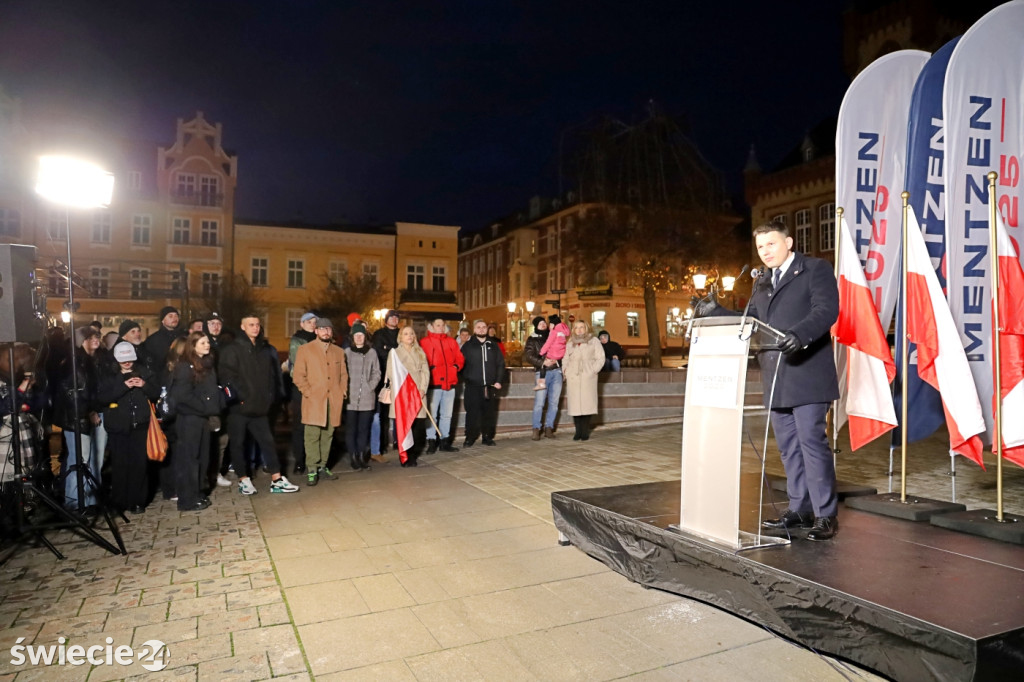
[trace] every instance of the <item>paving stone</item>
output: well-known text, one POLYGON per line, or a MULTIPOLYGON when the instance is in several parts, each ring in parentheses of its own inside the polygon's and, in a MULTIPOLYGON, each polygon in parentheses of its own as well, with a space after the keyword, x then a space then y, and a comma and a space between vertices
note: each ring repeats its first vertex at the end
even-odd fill
POLYGON ((239 576, 202 580, 198 582, 198 590, 199 596, 203 596, 251 589, 252 587, 249 577, 246 575, 239 576))
POLYGON ((290 619, 287 606, 283 603, 274 603, 258 606, 257 610, 261 627, 289 623, 290 619))
POLYGON ((258 627, 261 625, 258 612, 256 607, 209 613, 198 618, 198 637, 205 637, 216 634, 231 633, 246 629, 258 627))
POLYGON ((279 602, 283 599, 280 588, 274 587, 261 588, 238 592, 232 592, 226 594, 228 610, 257 606, 270 603, 279 602))
POLYGON ((169 614, 171 619, 176 619, 195 616, 200 616, 215 613, 223 613, 226 609, 225 594, 215 594, 207 596, 170 602, 169 614))
POLYGON ((232 639, 236 655, 243 655, 253 652, 265 652, 274 675, 294 673, 306 670, 306 665, 297 641, 294 628, 290 623, 241 631, 233 634, 232 639))

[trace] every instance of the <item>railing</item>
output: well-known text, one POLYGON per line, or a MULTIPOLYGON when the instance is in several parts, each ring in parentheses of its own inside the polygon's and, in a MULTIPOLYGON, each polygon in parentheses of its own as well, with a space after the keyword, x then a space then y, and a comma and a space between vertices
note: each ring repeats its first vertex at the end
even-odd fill
POLYGON ((217 207, 223 207, 225 195, 221 193, 195 192, 182 192, 182 193, 171 191, 170 198, 173 203, 192 206, 217 207))
POLYGON ((412 289, 402 289, 399 293, 399 304, 411 303, 446 304, 457 305, 456 293, 453 291, 439 291, 412 289))

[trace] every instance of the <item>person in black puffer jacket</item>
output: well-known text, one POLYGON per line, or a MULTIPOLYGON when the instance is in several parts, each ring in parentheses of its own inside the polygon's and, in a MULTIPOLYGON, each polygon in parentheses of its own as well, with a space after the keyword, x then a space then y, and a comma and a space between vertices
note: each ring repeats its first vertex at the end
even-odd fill
POLYGON ((108 368, 100 379, 98 393, 100 401, 105 404, 104 421, 108 436, 112 460, 111 502, 116 508, 137 513, 144 512, 148 499, 148 463, 146 441, 151 412, 150 402, 159 398, 160 387, 154 375, 149 369, 138 363, 134 347, 129 342, 121 342, 115 346, 113 355, 118 364, 115 369, 108 368))
POLYGON ((224 395, 218 385, 211 350, 211 339, 202 332, 194 332, 189 335, 184 353, 174 367, 170 395, 176 414, 174 427, 177 435, 177 443, 174 455, 174 468, 179 511, 199 511, 210 506, 210 502, 204 491, 210 448, 210 419, 218 420, 224 405, 224 395))

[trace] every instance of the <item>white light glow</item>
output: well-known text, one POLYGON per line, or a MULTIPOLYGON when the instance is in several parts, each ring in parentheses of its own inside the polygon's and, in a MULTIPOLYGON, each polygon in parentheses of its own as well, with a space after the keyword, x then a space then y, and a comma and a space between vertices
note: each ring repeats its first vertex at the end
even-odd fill
POLYGON ((509 313, 515 313, 515 312, 517 308, 517 303, 514 301, 510 301, 508 302, 507 303, 507 308, 509 313))
POLYGON ((71 319, 71 313, 66 310, 60 312, 61 320, 64 324, 70 323, 71 319))
POLYGON ((704 289, 706 284, 707 279, 707 275, 698 273, 693 275, 692 278, 693 284, 696 289, 704 289))
POLYGON ((531 300, 529 300, 525 302, 525 306, 528 313, 532 313, 534 311, 535 307, 535 302, 531 300))
POLYGON ((735 283, 736 278, 731 276, 723 276, 722 278, 723 286, 725 291, 732 291, 735 283))
POLYGON ((44 156, 40 158, 39 174, 37 179, 36 192, 45 198, 55 203, 72 207, 85 208, 96 208, 110 206, 114 184, 114 175, 92 164, 68 157, 44 156))

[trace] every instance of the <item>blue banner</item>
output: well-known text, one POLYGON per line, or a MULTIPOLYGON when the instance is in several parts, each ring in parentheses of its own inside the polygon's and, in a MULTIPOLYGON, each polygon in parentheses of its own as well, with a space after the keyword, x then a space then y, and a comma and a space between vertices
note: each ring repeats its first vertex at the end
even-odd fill
MULTIPOLYGON (((920 73, 912 95, 908 125, 907 164, 905 186, 910 195, 909 202, 918 217, 927 248, 941 286, 946 292, 945 191, 945 134, 943 120, 943 87, 948 64, 959 37, 949 42, 933 54, 920 73)), ((916 367, 916 344, 909 346, 910 371, 908 379, 908 442, 915 442, 928 437, 946 423, 939 392, 919 378, 916 367)), ((896 358, 897 374, 894 384, 894 401, 898 419, 902 419, 902 384, 904 373, 901 365, 904 334, 902 328, 902 314, 896 314, 896 358)), ((899 442, 901 426, 893 431, 893 442, 899 442)), ((901 291, 898 310, 902 311, 903 304, 901 291)))

